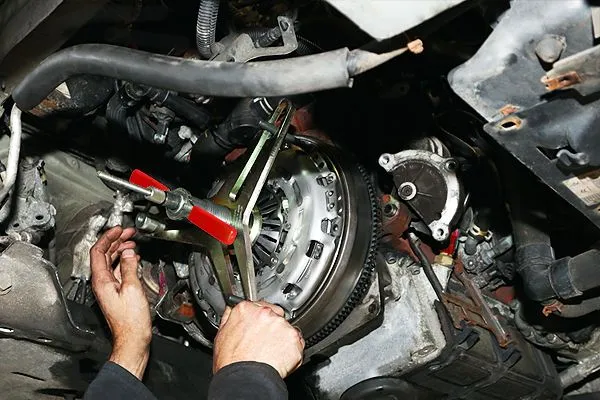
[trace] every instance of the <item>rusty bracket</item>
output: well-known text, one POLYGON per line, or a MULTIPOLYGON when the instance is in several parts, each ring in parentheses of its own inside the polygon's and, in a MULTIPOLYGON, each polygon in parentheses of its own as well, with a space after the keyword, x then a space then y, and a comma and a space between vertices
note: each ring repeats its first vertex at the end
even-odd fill
POLYGON ((495 337, 500 347, 505 348, 512 342, 510 335, 504 328, 498 319, 493 313, 477 286, 461 272, 455 271, 454 274, 464 286, 469 299, 463 296, 445 292, 442 296, 445 305, 447 309, 452 317, 455 328, 461 328, 461 321, 465 321, 469 324, 478 326, 491 332, 495 337))
POLYGON ((542 82, 546 87, 547 91, 553 91, 562 89, 566 89, 582 82, 582 80, 576 71, 571 71, 563 74, 551 77, 547 75, 542 78, 542 82))
POLYGON ((583 95, 591 94, 600 90, 600 64, 598 60, 600 56, 600 45, 588 49, 558 61, 554 63, 553 68, 549 71, 541 78, 541 82, 545 85, 548 91, 552 91, 566 89, 573 89, 583 95))

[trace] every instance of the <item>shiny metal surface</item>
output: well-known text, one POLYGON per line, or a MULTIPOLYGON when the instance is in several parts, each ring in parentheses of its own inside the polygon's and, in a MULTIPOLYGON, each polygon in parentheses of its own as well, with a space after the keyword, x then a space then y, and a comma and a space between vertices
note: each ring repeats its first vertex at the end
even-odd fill
MULTIPOLYGON (((364 178, 353 163, 346 163, 336 150, 308 139, 303 139, 304 143, 300 146, 291 146, 279 152, 253 214, 255 222, 259 211, 261 220, 260 229, 256 239, 251 242, 254 259, 252 272, 256 281, 258 298, 282 306, 288 313, 292 322, 302 330, 306 337, 313 335, 338 314, 355 289, 364 266, 373 230, 372 205, 364 178), (364 221, 362 229, 358 227, 358 220, 364 221)), ((201 294, 197 299, 214 325, 225 306, 222 293, 215 291, 214 283, 216 276, 212 273, 211 258, 196 253, 190 265, 193 287, 196 281, 201 294)))

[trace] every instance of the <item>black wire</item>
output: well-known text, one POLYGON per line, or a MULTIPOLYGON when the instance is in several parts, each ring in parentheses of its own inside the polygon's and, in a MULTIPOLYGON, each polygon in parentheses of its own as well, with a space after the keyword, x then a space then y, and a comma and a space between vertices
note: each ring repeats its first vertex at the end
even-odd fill
POLYGON ((419 259, 425 274, 432 286, 439 300, 443 301, 442 297, 444 292, 444 290, 434 271, 432 266, 413 236, 413 234, 408 234, 408 240, 411 248, 415 254, 419 259))

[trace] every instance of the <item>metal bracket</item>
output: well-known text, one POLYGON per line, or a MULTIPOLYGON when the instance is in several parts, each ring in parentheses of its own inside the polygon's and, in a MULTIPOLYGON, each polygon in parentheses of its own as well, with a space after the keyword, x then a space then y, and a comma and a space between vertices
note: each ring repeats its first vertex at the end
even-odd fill
POLYGON ((495 337, 500 347, 504 348, 508 346, 512 341, 511 337, 498 320, 491 310, 478 287, 468 278, 461 272, 455 270, 454 274, 464 286, 467 294, 470 298, 472 303, 462 296, 451 294, 446 292, 442 294, 443 301, 451 316, 456 328, 461 328, 461 321, 465 321, 470 324, 479 326, 491 332, 495 337))
POLYGON ((600 55, 600 45, 599 45, 573 55, 557 62, 553 65, 553 69, 547 72, 541 80, 545 85, 548 91, 552 91, 566 89, 573 89, 585 96, 597 92, 600 88, 600 67, 597 60, 600 55))
MULTIPOLYGON (((249 35, 244 33, 240 34, 236 34, 230 45, 229 45, 213 59, 214 61, 245 62, 258 58, 264 57, 285 55, 293 52, 298 48, 298 44, 294 27, 294 21, 290 18, 283 16, 278 16, 278 25, 281 31, 281 37, 283 42, 283 46, 267 47, 256 47, 253 40, 249 35)), ((224 43, 228 40, 224 38, 224 43)))
POLYGON ((241 217, 241 233, 234 242, 234 248, 236 255, 243 289, 245 297, 252 301, 257 300, 257 289, 255 279, 254 262, 252 258, 252 242, 250 236, 250 227, 253 211, 259 196, 264 186, 285 138, 296 108, 288 101, 284 100, 278 106, 271 119, 274 124, 282 114, 283 118, 275 135, 271 134, 268 130, 264 130, 260 140, 262 144, 256 148, 230 193, 230 198, 237 197, 235 204, 241 217), (270 138, 273 142, 267 151, 263 151, 265 144, 270 138))

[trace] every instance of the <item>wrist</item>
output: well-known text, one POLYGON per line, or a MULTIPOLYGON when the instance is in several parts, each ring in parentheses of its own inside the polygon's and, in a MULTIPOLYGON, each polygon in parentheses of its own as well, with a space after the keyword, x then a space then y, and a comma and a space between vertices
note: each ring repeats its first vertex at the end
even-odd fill
POLYGON ((144 374, 149 358, 149 345, 141 346, 134 346, 126 344, 114 343, 112 352, 108 360, 119 365, 141 380, 144 374))

